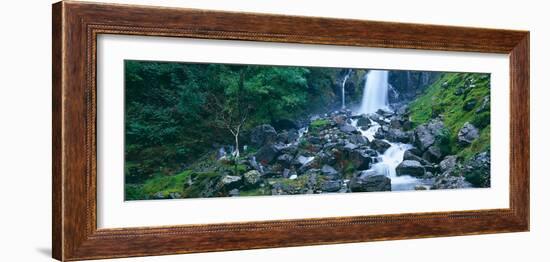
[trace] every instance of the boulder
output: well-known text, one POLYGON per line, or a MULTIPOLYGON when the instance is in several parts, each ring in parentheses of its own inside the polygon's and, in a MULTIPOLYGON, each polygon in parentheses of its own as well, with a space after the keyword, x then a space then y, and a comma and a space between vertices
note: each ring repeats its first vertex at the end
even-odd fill
POLYGON ((314 160, 314 157, 307 157, 302 155, 298 155, 295 159, 295 162, 300 165, 303 165, 309 162, 314 160))
POLYGON ((391 148, 391 144, 383 140, 379 139, 376 139, 372 140, 370 145, 371 147, 372 148, 380 153, 384 153, 390 146, 391 148))
POLYGON ((316 160, 314 159, 305 163, 301 166, 299 167, 298 172, 300 173, 304 173, 309 171, 318 167, 318 164, 316 160))
POLYGON ((280 148, 281 153, 286 154, 294 155, 297 151, 298 149, 298 145, 296 144, 291 144, 283 148, 280 148))
POLYGON ((240 187, 243 183, 243 179, 239 176, 224 175, 220 180, 220 188, 224 189, 227 191, 240 187))
POLYGON ((347 117, 344 115, 336 115, 332 117, 332 120, 338 125, 344 125, 346 123, 347 117))
POLYGON ((358 146, 352 143, 348 143, 344 146, 344 150, 351 151, 356 150, 354 149, 358 148, 358 146))
POLYGON ((340 131, 344 132, 345 133, 349 133, 349 134, 353 133, 357 131, 355 127, 351 125, 347 124, 343 124, 345 125, 340 126, 340 131))
POLYGON ((410 134, 399 129, 391 128, 388 132, 386 136, 388 140, 395 142, 408 143, 410 142, 410 134))
POLYGON ((428 188, 426 186, 422 185, 417 185, 413 188, 416 190, 428 190, 428 188))
POLYGON ((326 176, 332 177, 336 177, 339 176, 339 172, 331 166, 327 165, 323 165, 321 169, 321 173, 326 176))
POLYGON ((404 175, 408 175, 416 177, 422 177, 426 174, 426 170, 425 169, 419 161, 411 160, 403 160, 396 168, 396 174, 399 176, 404 175))
POLYGON ((257 161, 263 165, 267 165, 273 161, 279 154, 280 152, 278 148, 272 145, 263 145, 265 146, 261 147, 255 155, 256 161, 257 161))
POLYGON ((349 156, 349 160, 352 162, 354 167, 358 170, 365 170, 370 168, 370 165, 372 161, 372 157, 368 152, 361 150, 355 150, 351 152, 349 156))
POLYGON ((333 155, 331 150, 326 150, 328 151, 324 151, 317 154, 317 156, 319 159, 320 163, 325 164, 332 165, 336 164, 337 160, 335 156, 333 155))
POLYGON ((250 141, 252 145, 256 147, 260 147, 264 145, 268 145, 274 143, 277 139, 277 133, 275 129, 275 128, 270 125, 264 124, 265 125, 260 125, 252 129, 250 137, 250 141))
POLYGON ((290 143, 296 141, 299 137, 299 133, 297 129, 289 129, 288 131, 287 129, 288 137, 287 143, 290 143))
POLYGON ((331 180, 324 182, 321 186, 321 190, 324 192, 336 192, 340 190, 342 186, 342 184, 340 180, 331 180))
POLYGON ((397 118, 392 118, 390 121, 390 127, 395 129, 402 128, 402 123, 401 119, 397 118))
POLYGON ((464 164, 463 172, 465 180, 469 182, 476 187, 480 187, 485 188, 490 187, 490 167, 491 163, 490 158, 490 151, 486 151, 475 155, 464 164))
POLYGON ((350 180, 349 185, 351 192, 372 192, 387 191, 391 191, 391 179, 382 174, 378 174, 375 170, 365 170, 358 173, 350 180))
POLYGON ((382 109, 378 109, 376 112, 377 114, 386 118, 388 118, 394 115, 394 112, 390 111, 391 110, 382 109))
POLYGON ((452 170, 456 166, 457 162, 457 156, 455 155, 449 155, 451 156, 447 156, 440 162, 439 166, 442 173, 445 173, 452 170))
POLYGON ((290 167, 291 164, 293 159, 293 156, 289 154, 283 154, 278 157, 277 158, 277 163, 278 163, 282 166, 286 168, 290 167))
POLYGON ((467 121, 459 131, 458 134, 458 143, 463 146, 466 146, 472 143, 475 139, 479 138, 479 130, 473 125, 468 122, 467 121))
POLYGON ((357 126, 360 127, 366 127, 370 126, 372 122, 368 117, 369 116, 363 115, 359 118, 358 118, 357 122, 357 126))
POLYGON ((471 184, 466 181, 465 181, 464 177, 460 176, 455 176, 448 174, 443 174, 445 175, 438 176, 435 180, 434 184, 432 186, 433 189, 452 189, 467 188, 471 187, 471 184))
POLYGON ((355 135, 350 135, 349 138, 350 143, 352 143, 358 145, 366 144, 367 143, 367 139, 363 136, 359 134, 353 134, 355 135))
POLYGON ((414 149, 409 149, 404 152, 403 160, 412 160, 417 161, 424 165, 430 164, 429 163, 429 162, 413 153, 414 149))
POLYGON ((252 170, 247 172, 243 174, 244 182, 244 183, 249 186, 255 186, 259 184, 261 180, 261 174, 256 170, 252 170))
POLYGON ((313 144, 317 144, 321 143, 321 139, 318 137, 316 136, 312 136, 307 139, 309 143, 313 144))
POLYGON ((438 146, 434 145, 432 145, 423 153, 422 158, 430 162, 438 163, 442 158, 443 156, 443 154, 441 150, 438 146))
POLYGON ((228 194, 228 195, 232 197, 239 196, 240 194, 239 189, 233 189, 229 191, 228 194))
POLYGON ((437 132, 444 129, 445 127, 443 123, 440 119, 435 119, 426 124, 420 125, 415 129, 414 134, 415 146, 419 148, 422 152, 426 150, 435 143, 436 137, 437 132))

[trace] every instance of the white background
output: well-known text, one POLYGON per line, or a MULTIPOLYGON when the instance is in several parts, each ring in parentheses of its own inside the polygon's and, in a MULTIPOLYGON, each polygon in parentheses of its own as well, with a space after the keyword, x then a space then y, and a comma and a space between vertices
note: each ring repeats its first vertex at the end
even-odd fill
POLYGON ((98 119, 97 137, 98 159, 98 228, 158 226, 166 225, 235 222, 306 218, 442 211, 473 210, 509 207, 509 122, 506 114, 509 107, 509 60, 507 55, 452 52, 329 46, 254 42, 111 35, 100 35, 98 39, 98 119), (491 169, 491 189, 440 190, 397 192, 258 197, 148 201, 123 201, 124 125, 123 95, 124 91, 124 59, 168 61, 242 63, 257 64, 369 68, 483 72, 491 74, 491 108, 496 109, 492 113, 491 138, 492 142, 491 155, 492 162, 491 169))
MULTIPOLYGON (((407 260, 412 261, 548 261, 547 247, 550 240, 550 213, 548 206, 550 180, 547 169, 549 141, 548 136, 548 113, 550 109, 548 84, 550 29, 544 25, 548 22, 547 9, 543 1, 490 1, 468 0, 454 1, 388 0, 367 2, 363 1, 320 1, 278 0, 248 1, 243 0, 221 1, 206 0, 198 1, 118 1, 202 8, 366 19, 519 29, 531 30, 531 153, 531 233, 521 233, 350 244, 293 248, 286 248, 127 259, 122 261, 289 261, 297 260, 332 261, 358 260, 383 261, 407 260)), ((0 257, 2 261, 49 261, 51 240, 51 130, 51 42, 50 1, 6 1, 0 10, 0 23, 2 35, 0 54, 0 123, 0 197, 2 214, 0 218, 0 240, 3 248, 0 257)))

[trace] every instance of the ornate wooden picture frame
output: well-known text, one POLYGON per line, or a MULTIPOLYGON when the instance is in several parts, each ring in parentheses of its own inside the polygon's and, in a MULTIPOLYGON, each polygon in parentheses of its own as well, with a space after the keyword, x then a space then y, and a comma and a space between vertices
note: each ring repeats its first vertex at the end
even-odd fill
POLYGON ((188 9, 104 4, 65 1, 53 4, 53 90, 52 94, 53 158, 53 257, 62 261, 247 249, 433 237, 528 231, 529 227, 529 32, 491 29, 337 19, 212 11, 188 9), (231 223, 107 229, 97 229, 96 116, 96 70, 97 38, 99 34, 130 35, 235 40, 429 50, 456 51, 508 54, 510 62, 510 133, 509 208, 468 211, 399 214, 231 223))

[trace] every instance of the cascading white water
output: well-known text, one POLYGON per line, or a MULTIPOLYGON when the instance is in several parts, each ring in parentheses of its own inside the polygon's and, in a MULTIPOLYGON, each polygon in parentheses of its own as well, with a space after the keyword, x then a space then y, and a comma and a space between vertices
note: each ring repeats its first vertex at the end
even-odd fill
POLYGON ((345 101, 345 86, 347 81, 349 77, 352 72, 351 68, 345 76, 342 82, 342 90, 341 94, 342 98, 342 109, 344 109, 346 108, 345 101))
MULTIPOLYGON (((411 190, 420 183, 419 179, 408 175, 396 176, 396 168, 403 160, 405 151, 414 147, 410 144, 396 143, 388 142, 391 146, 382 154, 378 154, 379 161, 371 166, 370 170, 374 170, 376 173, 385 175, 391 179, 391 183, 392 191, 407 190, 411 190)), ((374 113, 380 109, 389 110, 388 99, 389 86, 388 79, 389 71, 381 70, 370 70, 366 77, 361 106, 356 114, 367 114, 374 113)), ((362 135, 370 141, 374 140, 374 136, 381 127, 376 121, 372 121, 373 124, 367 129, 358 128, 362 135)), ((351 124, 357 128, 357 120, 352 120, 351 124)))
POLYGON ((387 177, 391 178, 391 183, 392 191, 407 190, 413 190, 415 186, 419 184, 419 180, 414 177, 406 175, 398 176, 396 174, 396 168, 403 160, 404 155, 405 151, 412 148, 413 146, 409 144, 397 143, 390 143, 391 147, 386 150, 383 154, 379 156, 380 161, 372 166, 370 170, 375 170, 377 173, 386 175, 387 177))
POLYGON ((379 109, 388 109, 388 71, 382 70, 370 70, 366 76, 366 79, 364 87, 362 102, 360 107, 358 111, 359 114, 368 114, 376 112, 379 109))

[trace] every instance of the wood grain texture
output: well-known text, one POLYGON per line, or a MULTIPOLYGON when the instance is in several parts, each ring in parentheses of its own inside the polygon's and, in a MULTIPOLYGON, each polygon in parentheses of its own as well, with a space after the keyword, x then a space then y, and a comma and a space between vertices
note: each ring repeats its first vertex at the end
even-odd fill
POLYGON ((62 261, 89 259, 229 250, 369 241, 524 231, 529 230, 529 32, 519 31, 335 19, 211 11, 200 10, 73 2, 61 2, 53 5, 53 51, 52 111, 53 195, 53 257, 62 261), (510 54, 511 115, 510 160, 510 208, 489 210, 307 219, 259 222, 191 225, 139 228, 97 229, 96 221, 96 43, 98 34, 117 34, 218 39, 392 48, 499 53, 510 54))

